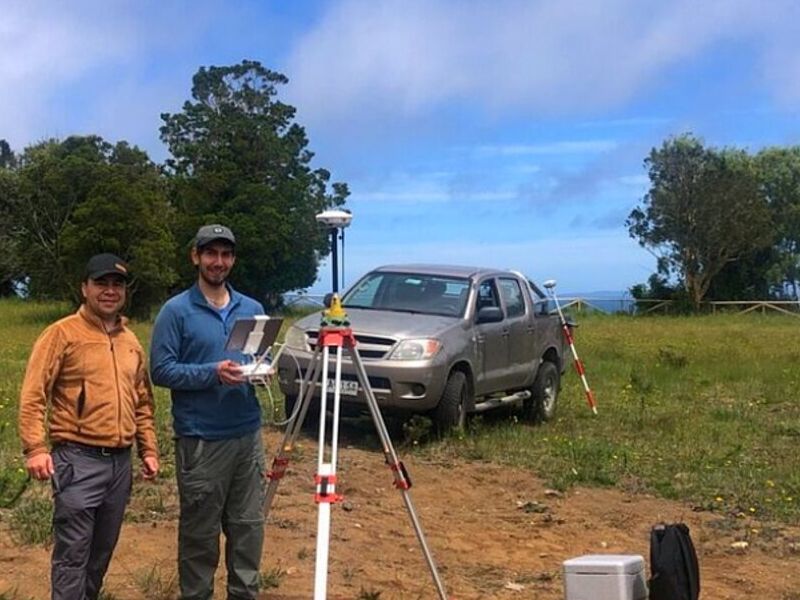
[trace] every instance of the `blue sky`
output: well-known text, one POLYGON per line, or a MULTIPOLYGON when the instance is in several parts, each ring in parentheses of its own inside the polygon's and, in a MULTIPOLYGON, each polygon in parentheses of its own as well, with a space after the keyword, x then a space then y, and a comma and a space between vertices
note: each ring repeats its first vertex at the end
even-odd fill
MULTIPOLYGON (((350 185, 353 224, 347 231, 345 271, 348 282, 375 265, 397 262, 441 262, 515 268, 536 279, 557 278, 562 292, 622 290, 645 280, 654 269, 654 258, 628 237, 623 220, 648 189, 643 157, 668 136, 691 131, 711 145, 744 147, 754 152, 767 145, 797 144, 800 134, 800 3, 793 0, 658 1, 638 0, 402 0, 195 2, 48 2, 0 0, 0 134, 17 150, 45 138, 96 133, 110 141, 129 140, 161 162, 168 154, 158 138, 161 112, 177 112, 190 93, 191 77, 200 66, 234 64, 247 57, 289 76, 279 98, 297 107, 297 121, 306 127, 317 166, 350 185)), ((316 289, 330 288, 329 267, 322 267, 316 289)))

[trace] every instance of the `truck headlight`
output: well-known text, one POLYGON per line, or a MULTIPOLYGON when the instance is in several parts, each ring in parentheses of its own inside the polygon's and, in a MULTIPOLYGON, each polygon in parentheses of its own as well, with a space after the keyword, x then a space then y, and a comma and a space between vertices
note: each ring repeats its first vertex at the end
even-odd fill
POLYGON ((286 348, 308 351, 309 349, 305 332, 298 327, 291 325, 285 334, 284 344, 286 348))
POLYGON ((437 339, 424 338, 422 339, 413 339, 403 340, 395 349, 388 358, 391 360, 422 360, 431 358, 438 352, 441 347, 441 343, 437 339))

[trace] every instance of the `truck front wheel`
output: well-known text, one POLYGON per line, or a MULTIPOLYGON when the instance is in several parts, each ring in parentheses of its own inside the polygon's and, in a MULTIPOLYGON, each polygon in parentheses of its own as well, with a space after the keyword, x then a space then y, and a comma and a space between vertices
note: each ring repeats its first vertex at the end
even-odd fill
POLYGON ((546 361, 541 364, 531 389, 531 397, 523 403, 523 416, 528 420, 536 422, 550 421, 555 415, 557 400, 560 384, 560 373, 554 362, 546 361))
POLYGON ((454 371, 450 375, 446 383, 444 391, 440 400, 432 415, 434 424, 440 433, 453 429, 463 429, 466 421, 466 412, 468 404, 469 387, 466 376, 462 371, 454 371))

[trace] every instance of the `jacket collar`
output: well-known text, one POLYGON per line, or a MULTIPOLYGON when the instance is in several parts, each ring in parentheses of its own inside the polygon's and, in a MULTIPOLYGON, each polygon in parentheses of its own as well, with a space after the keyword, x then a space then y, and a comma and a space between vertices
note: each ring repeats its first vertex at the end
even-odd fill
MULTIPOLYGON (((189 290, 190 301, 194 304, 208 308, 217 311, 208 302, 199 287, 199 285, 196 281, 189 290)), ((230 296, 230 302, 229 307, 232 308, 239 304, 242 296, 227 282, 225 284, 230 296)))
POLYGON ((123 329, 128 324, 128 319, 122 315, 118 315, 113 329, 107 331, 104 322, 83 304, 82 303, 77 312, 82 318, 101 331, 108 334, 115 333, 123 329))

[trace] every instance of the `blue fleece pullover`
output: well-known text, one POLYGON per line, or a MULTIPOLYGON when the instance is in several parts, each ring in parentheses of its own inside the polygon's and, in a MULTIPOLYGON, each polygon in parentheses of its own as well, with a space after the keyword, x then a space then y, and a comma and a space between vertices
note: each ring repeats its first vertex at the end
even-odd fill
POLYGON ((156 385, 171 388, 173 425, 176 435, 214 440, 236 438, 255 431, 261 426, 260 407, 251 384, 226 385, 219 382, 215 365, 226 358, 242 363, 247 359, 242 353, 225 351, 224 347, 227 336, 237 318, 265 314, 261 304, 228 286, 230 294, 230 310, 224 320, 218 311, 208 304, 196 284, 187 290, 173 297, 164 304, 156 319, 152 335, 150 358, 152 380, 156 385))

